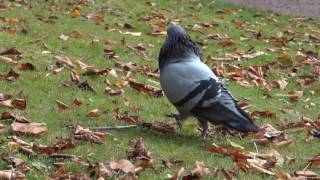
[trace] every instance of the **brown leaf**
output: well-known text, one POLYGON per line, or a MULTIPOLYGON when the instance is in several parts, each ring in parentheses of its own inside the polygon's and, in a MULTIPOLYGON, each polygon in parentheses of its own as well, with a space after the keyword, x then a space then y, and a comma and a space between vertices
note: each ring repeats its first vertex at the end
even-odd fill
POLYGON ((264 118, 277 119, 277 115, 275 113, 268 111, 255 111, 250 114, 252 118, 256 118, 258 116, 264 118))
POLYGON ((0 179, 7 180, 24 180, 26 179, 26 175, 24 173, 20 172, 15 169, 12 169, 8 170, 0 170, 0 179))
POLYGON ((158 97, 163 96, 163 91, 160 89, 147 85, 146 85, 139 83, 132 79, 129 79, 128 81, 130 86, 140 92, 143 92, 149 94, 151 96, 158 97))
POLYGON ((271 145, 282 146, 286 146, 292 143, 293 141, 289 139, 288 140, 288 135, 281 131, 277 130, 269 124, 266 124, 260 127, 261 130, 258 133, 254 134, 252 134, 253 137, 255 142, 258 144, 263 145, 271 145))
POLYGON ((99 117, 101 115, 101 111, 98 109, 94 109, 92 110, 87 113, 87 117, 99 117))
POLYGON ((298 171, 294 172, 294 175, 299 178, 308 179, 319 179, 320 177, 318 174, 312 171, 306 170, 302 170, 304 171, 298 171))
POLYGON ((22 58, 22 54, 20 50, 19 51, 16 47, 12 47, 12 48, 7 49, 4 51, 0 53, 0 55, 6 56, 7 57, 11 59, 16 61, 21 59, 22 58))
POLYGON ((35 135, 39 135, 47 131, 48 131, 47 125, 43 123, 37 123, 33 122, 29 123, 25 123, 13 122, 11 125, 12 128, 14 132, 30 134, 35 135))
POLYGON ((13 99, 12 102, 13 107, 16 108, 21 109, 25 109, 27 105, 26 100, 24 99, 13 99))
POLYGON ((272 81, 273 86, 278 88, 282 90, 283 90, 287 87, 288 83, 286 80, 287 79, 281 79, 283 80, 272 81))
POLYGON ((75 101, 72 102, 72 105, 79 106, 80 106, 84 103, 81 101, 82 100, 77 98, 73 100, 75 101))
POLYGON ((172 159, 168 160, 162 160, 162 163, 166 168, 170 168, 174 165, 182 166, 184 164, 184 160, 179 160, 172 159))
POLYGON ((60 180, 64 179, 68 180, 66 179, 75 180, 89 180, 92 178, 89 178, 86 174, 77 172, 71 172, 67 171, 62 167, 63 168, 59 168, 58 171, 57 171, 50 175, 50 178, 53 180, 60 180))
POLYGON ((66 149, 74 148, 75 147, 75 143, 73 139, 69 138, 70 139, 56 138, 55 138, 53 142, 51 144, 47 145, 43 145, 33 144, 32 149, 35 152, 39 154, 48 155, 56 154, 61 152, 66 149))
POLYGON ((210 173, 210 170, 205 166, 204 162, 200 161, 196 161, 195 164, 194 168, 190 171, 191 173, 191 177, 196 179, 200 179, 206 176, 210 173))
POLYGON ((18 113, 14 112, 3 112, 0 117, 0 121, 1 120, 11 119, 17 122, 24 123, 30 123, 30 120, 29 120, 23 116, 18 113))
POLYGON ((80 127, 82 126, 77 125, 76 130, 75 129, 74 135, 75 139, 86 141, 89 141, 98 144, 102 144, 102 140, 106 138, 107 136, 107 134, 103 133, 92 132, 92 131, 86 128, 80 127))
POLYGON ((58 100, 55 101, 60 111, 63 111, 69 108, 69 106, 62 102, 58 100))
POLYGON ((98 176, 101 177, 105 177, 106 175, 110 177, 114 174, 113 173, 111 169, 109 168, 111 167, 107 167, 104 163, 99 161, 98 163, 97 161, 98 171, 98 176))
POLYGON ((291 55, 287 54, 285 54, 285 55, 277 57, 276 60, 278 64, 280 67, 280 68, 284 68, 289 67, 293 65, 293 61, 291 55))
POLYGON ((22 63, 24 64, 20 64, 19 69, 19 70, 26 71, 26 70, 35 71, 36 69, 34 65, 30 63, 22 63))
POLYGON ((17 80, 20 76, 20 74, 19 74, 12 69, 10 69, 10 71, 6 74, 0 74, 0 80, 3 79, 10 81, 15 80, 17 80))
POLYGON ((75 66, 69 58, 65 55, 56 55, 58 56, 53 56, 55 57, 57 61, 56 63, 58 67, 63 67, 61 66, 65 67, 68 67, 72 69, 76 67, 75 66))
POLYGON ((83 90, 84 91, 90 91, 96 94, 97 92, 87 81, 86 79, 85 81, 81 83, 78 85, 79 89, 83 90))
POLYGON ((77 85, 80 81, 80 76, 77 72, 72 70, 70 73, 70 77, 71 81, 76 83, 77 85))
POLYGON ((127 112, 123 114, 121 114, 118 112, 114 115, 115 119, 120 120, 122 120, 128 123, 129 124, 139 125, 143 122, 137 117, 139 116, 133 116, 128 114, 127 112))
POLYGON ((288 97, 292 100, 294 101, 298 101, 303 95, 303 91, 291 91, 287 94, 275 94, 274 97, 288 97))
MULTIPOLYGON (((5 127, 5 125, 1 123, 0 124, 0 129, 6 128, 5 127)), ((0 132, 1 134, 1 130, 0 132)))
POLYGON ((113 170, 120 170, 125 173, 128 174, 128 173, 135 174, 135 167, 129 160, 123 159, 122 160, 118 160, 112 161, 109 163, 110 168, 113 170))
POLYGON ((120 89, 116 90, 112 89, 111 87, 107 86, 105 89, 105 93, 112 96, 117 96, 122 94, 123 92, 124 91, 120 89))
POLYGON ((15 61, 9 57, 4 56, 0 55, 0 62, 2 62, 16 64, 19 62, 15 61))
POLYGON ((165 123, 159 122, 161 123, 142 123, 142 126, 146 128, 151 129, 151 130, 163 133, 173 133, 175 132, 175 128, 171 125, 165 123))
POLYGON ((130 141, 131 145, 132 143, 132 148, 130 148, 127 152, 127 157, 129 160, 140 159, 151 158, 150 156, 150 152, 147 150, 145 146, 142 138, 137 139, 131 140, 130 141))
MULTIPOLYGON (((19 172, 25 173, 31 170, 31 169, 28 164, 24 160, 17 158, 14 157, 9 155, 10 154, 2 154, 2 159, 11 165, 17 169, 15 170, 21 171, 19 172)), ((1 180, 1 176, 0 178, 1 180)))
POLYGON ((308 162, 313 166, 320 166, 320 156, 315 156, 310 159, 309 160, 308 162))
POLYGON ((218 43, 219 46, 224 48, 224 47, 236 45, 237 43, 232 39, 226 39, 226 40, 219 42, 218 43))
POLYGON ((61 72, 64 68, 65 67, 62 67, 58 68, 54 69, 53 68, 52 73, 56 75, 61 72))
POLYGON ((171 180, 178 180, 182 178, 184 171, 184 167, 182 167, 175 173, 176 174, 169 179, 171 180))

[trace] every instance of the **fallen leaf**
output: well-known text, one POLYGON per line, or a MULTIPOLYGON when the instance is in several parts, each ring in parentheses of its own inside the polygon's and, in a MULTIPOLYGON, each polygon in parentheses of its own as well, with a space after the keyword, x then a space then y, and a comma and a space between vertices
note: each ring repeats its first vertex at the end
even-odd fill
POLYGON ((268 111, 255 111, 253 112, 249 115, 253 118, 257 118, 257 116, 264 118, 277 119, 277 115, 275 113, 268 111))
POLYGON ((69 36, 62 34, 59 36, 59 39, 63 41, 67 41, 69 38, 69 36))
POLYGON ((77 98, 73 100, 75 101, 72 102, 72 105, 79 106, 80 106, 84 103, 81 101, 82 100, 77 98))
POLYGON ((224 48, 224 47, 236 45, 237 43, 232 39, 226 39, 226 40, 219 42, 218 43, 219 46, 224 48))
POLYGON ((20 64, 19 69, 23 71, 30 70, 31 71, 35 71, 36 69, 34 65, 30 63, 22 63, 24 64, 20 64))
POLYGON ((75 140, 76 139, 85 141, 89 141, 98 144, 102 144, 102 140, 106 138, 107 136, 107 134, 103 133, 93 132, 90 130, 86 128, 80 127, 82 126, 77 125, 76 129, 74 133, 75 140))
POLYGON ((75 9, 75 10, 69 12, 68 15, 74 18, 75 17, 79 17, 81 15, 79 11, 75 9))
POLYGON ((313 166, 320 166, 320 156, 315 156, 313 157, 308 160, 308 162, 313 166))
POLYGON ((111 87, 107 86, 105 89, 105 93, 112 96, 117 96, 122 94, 123 92, 124 91, 120 89, 116 90, 112 89, 111 87))
POLYGON ((189 178, 194 179, 200 179, 207 176, 210 172, 210 171, 202 161, 196 161, 195 164, 194 168, 190 171, 191 173, 191 175, 188 175, 189 178))
POLYGON ((30 120, 29 120, 23 116, 18 113, 14 112, 3 112, 0 117, 0 120, 4 120, 11 119, 17 122, 24 123, 30 123, 30 120))
MULTIPOLYGON (((30 171, 31 169, 28 164, 28 163, 21 159, 17 158, 14 157, 8 154, 2 154, 2 159, 14 167, 16 167, 14 168, 20 172, 25 173, 26 173, 30 171)), ((0 177, 1 179, 1 175, 0 177)))
POLYGON ((99 117, 101 115, 101 111, 98 109, 94 109, 92 110, 87 113, 87 117, 99 117))
POLYGON ((35 135, 39 135, 43 133, 48 131, 47 125, 44 123, 37 123, 33 122, 29 123, 25 123, 13 122, 11 125, 12 128, 14 132, 30 134, 35 135))
POLYGON ((139 83, 132 79, 129 79, 128 81, 130 86, 138 91, 146 93, 150 95, 151 96, 158 97, 163 96, 163 91, 160 89, 147 85, 146 85, 139 83))
POLYGON ((19 62, 15 61, 9 57, 4 56, 0 55, 0 62, 10 63, 12 64, 16 64, 19 62))
POLYGON ((286 146, 292 143, 293 141, 287 138, 289 136, 282 131, 277 130, 269 124, 266 124, 262 126, 261 125, 259 133, 253 134, 252 135, 254 139, 254 142, 261 145, 269 145, 282 146, 286 146))
POLYGON ((80 81, 80 76, 77 72, 72 70, 70 73, 70 77, 71 81, 76 83, 77 85, 80 81))
POLYGON ((77 180, 75 179, 79 180, 89 180, 92 178, 89 178, 86 174, 78 172, 74 172, 66 171, 63 167, 61 168, 60 168, 55 172, 51 174, 50 173, 50 178, 54 180, 67 179, 77 180))
POLYGON ((0 53, 0 55, 4 56, 16 61, 21 59, 22 57, 22 52, 18 49, 16 47, 12 47, 8 49, 7 49, 4 51, 0 53))
POLYGON ((184 163, 184 161, 183 160, 179 160, 171 159, 169 160, 162 160, 162 164, 167 168, 170 168, 174 165, 182 166, 184 163))
POLYGON ((129 31, 125 32, 120 31, 119 30, 120 34, 129 35, 136 36, 140 36, 143 34, 140 32, 127 32, 129 31))
POLYGON ((69 108, 69 106, 62 102, 58 100, 55 101, 60 111, 63 111, 69 108))
POLYGON ((21 172, 18 171, 14 169, 9 169, 11 170, 0 170, 0 179, 7 180, 12 180, 10 179, 14 180, 12 179, 17 180, 22 180, 26 179, 26 175, 21 172))
POLYGON ((272 81, 273 86, 278 88, 282 90, 283 90, 287 87, 288 83, 286 80, 287 79, 281 79, 283 80, 272 81))
POLYGON ((0 80, 3 79, 10 81, 17 80, 20 76, 20 74, 19 74, 12 69, 10 69, 10 71, 6 74, 0 74, 0 80))
POLYGON ((96 94, 97 92, 87 81, 86 79, 85 81, 79 84, 78 85, 79 89, 86 91, 90 91, 96 94))
POLYGON ((114 118, 118 120, 122 120, 128 123, 129 124, 139 125, 143 122, 137 117, 139 116, 134 116, 130 115, 126 112, 122 114, 121 115, 118 111, 114 116, 114 118))
POLYGON ((125 173, 128 174, 128 173, 135 174, 135 167, 129 160, 123 159, 122 160, 118 160, 112 161, 109 163, 110 168, 113 170, 120 170, 125 173))
POLYGON ((298 101, 303 95, 303 91, 291 91, 287 94, 275 94, 274 97, 288 97, 292 100, 294 101, 298 101))
POLYGON ((70 149, 75 147, 75 143, 73 139, 71 138, 66 139, 60 138, 55 138, 51 144, 47 145, 40 145, 33 143, 32 148, 33 151, 38 154, 47 155, 57 154, 63 151, 63 150, 70 149))

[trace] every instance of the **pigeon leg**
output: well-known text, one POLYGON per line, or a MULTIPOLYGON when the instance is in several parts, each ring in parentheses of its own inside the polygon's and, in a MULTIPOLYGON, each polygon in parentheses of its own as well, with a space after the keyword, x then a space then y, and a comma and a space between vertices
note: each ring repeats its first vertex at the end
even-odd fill
POLYGON ((205 120, 199 119, 198 120, 199 126, 200 126, 202 130, 201 129, 201 134, 202 138, 204 138, 205 139, 208 134, 209 122, 205 120))

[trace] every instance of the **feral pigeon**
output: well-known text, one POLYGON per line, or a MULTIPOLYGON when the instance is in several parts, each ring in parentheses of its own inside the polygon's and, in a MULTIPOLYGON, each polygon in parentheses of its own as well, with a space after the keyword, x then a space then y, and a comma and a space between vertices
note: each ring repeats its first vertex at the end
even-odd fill
POLYGON ((203 128, 203 135, 206 134, 208 127, 208 122, 215 124, 221 124, 228 128, 234 129, 240 132, 256 132, 260 130, 252 121, 248 115, 238 106, 232 95, 227 88, 204 62, 200 50, 187 33, 180 25, 175 25, 167 28, 167 38, 160 51, 159 58, 160 80, 161 86, 166 96, 179 112, 179 122, 183 122, 187 117, 192 116, 197 117, 203 128))

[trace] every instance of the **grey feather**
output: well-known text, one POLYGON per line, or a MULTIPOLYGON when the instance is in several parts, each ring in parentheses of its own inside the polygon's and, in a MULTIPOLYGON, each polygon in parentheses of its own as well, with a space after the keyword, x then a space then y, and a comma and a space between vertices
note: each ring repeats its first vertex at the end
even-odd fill
POLYGON ((202 62, 202 57, 199 49, 181 26, 172 26, 167 31, 168 37, 161 49, 159 55, 160 81, 162 89, 169 100, 185 118, 190 115, 190 114, 204 121, 221 124, 227 127, 235 129, 242 132, 253 131, 258 131, 259 129, 251 120, 249 116, 238 106, 233 96, 226 87, 217 77, 207 65, 202 62))

